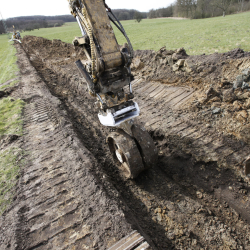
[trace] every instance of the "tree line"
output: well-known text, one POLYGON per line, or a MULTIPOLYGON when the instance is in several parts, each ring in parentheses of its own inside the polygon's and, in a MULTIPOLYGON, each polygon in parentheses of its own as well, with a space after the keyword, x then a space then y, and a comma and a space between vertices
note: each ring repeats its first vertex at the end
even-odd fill
MULTIPOLYGON (((24 31, 28 31, 36 29, 52 27, 58 27, 62 26, 65 22, 70 22, 75 21, 75 18, 71 15, 63 15, 59 16, 25 16, 10 18, 6 19, 5 22, 8 32, 12 32, 13 30, 13 26, 14 26, 16 30, 24 31)), ((0 24, 0 34, 5 33, 5 30, 3 25, 3 21, 1 19, 0 24)))
MULTIPOLYGON (((250 0, 176 0, 175 3, 165 8, 160 8, 156 10, 152 9, 148 12, 140 12, 136 10, 132 9, 116 9, 112 10, 113 12, 119 20, 130 20, 134 19, 139 22, 145 18, 179 17, 192 18, 192 19, 213 17, 223 15, 246 11, 250 10, 250 0)), ((36 29, 51 27, 57 27, 61 26, 66 22, 75 22, 75 18, 71 15, 62 15, 58 16, 26 16, 10 18, 5 20, 8 32, 12 32, 14 25, 17 30, 24 31, 28 31, 36 29)), ((5 33, 5 29, 3 23, 3 19, 0 22, 0 34, 5 33)))
POLYGON ((182 17, 195 19, 202 18, 206 18, 218 16, 240 12, 250 10, 250 0, 176 0, 175 3, 167 7, 154 10, 154 9, 150 10, 147 16, 149 18, 172 17, 182 17))
POLYGON ((147 18, 148 13, 146 12, 140 12, 136 10, 132 9, 116 9, 112 10, 112 11, 119 20, 131 20, 136 19, 136 17, 138 14, 139 13, 142 19, 145 18, 147 18))

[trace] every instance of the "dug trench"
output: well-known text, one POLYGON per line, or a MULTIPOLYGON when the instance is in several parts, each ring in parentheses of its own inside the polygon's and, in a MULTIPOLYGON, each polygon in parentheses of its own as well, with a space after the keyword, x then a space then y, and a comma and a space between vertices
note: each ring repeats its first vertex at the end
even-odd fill
MULTIPOLYGON (((61 111, 73 125, 73 129, 82 145, 91 153, 95 167, 92 171, 96 179, 100 182, 109 183, 110 197, 115 198, 123 212, 127 221, 143 234, 150 239, 157 249, 250 249, 250 200, 248 178, 242 174, 242 164, 249 151, 248 142, 240 138, 237 128, 233 132, 222 133, 225 122, 224 117, 209 112, 209 101, 197 104, 198 97, 206 91, 206 84, 211 84, 211 79, 201 87, 201 79, 216 73, 216 65, 212 65, 206 76, 201 76, 200 72, 183 76, 183 71, 173 70, 173 65, 165 64, 162 70, 162 56, 167 50, 163 50, 157 53, 150 51, 138 51, 132 68, 136 78, 132 83, 137 101, 141 109, 141 115, 136 121, 147 128, 153 138, 159 153, 159 160, 153 168, 141 173, 139 177, 134 180, 127 180, 123 178, 116 162, 111 156, 105 140, 110 129, 99 125, 97 114, 97 109, 94 104, 96 100, 88 95, 84 81, 80 76, 74 63, 78 59, 82 59, 83 55, 80 49, 75 49, 72 45, 56 40, 51 41, 41 38, 25 36, 22 45, 16 44, 19 53, 25 53, 41 78, 46 84, 51 94, 60 100, 60 107, 61 111), (222 126, 218 128, 220 121, 222 126)), ((228 58, 229 52, 220 60, 214 59, 218 65, 218 71, 224 71, 219 66, 222 60, 226 65, 228 60, 239 59, 236 52, 235 58, 228 58)), ((43 249, 49 249, 49 242, 41 242, 34 246, 43 249)), ((106 241, 100 237, 101 243, 95 245, 92 249, 101 249, 100 245, 106 241)), ((77 201, 80 207, 85 190, 81 190, 82 194, 77 201)), ((78 180, 79 176, 72 176, 70 182, 78 180)), ((123 236, 130 229, 121 229, 123 236)), ((242 59, 249 59, 249 55, 245 54, 242 59)), ((200 60, 205 62, 204 56, 200 56, 200 60)), ((186 55, 181 53, 185 60, 186 55)), ((216 93, 220 92, 214 87, 216 93)), ((218 78, 218 73, 213 79, 218 78)), ((195 57, 196 63, 199 58, 195 57)))

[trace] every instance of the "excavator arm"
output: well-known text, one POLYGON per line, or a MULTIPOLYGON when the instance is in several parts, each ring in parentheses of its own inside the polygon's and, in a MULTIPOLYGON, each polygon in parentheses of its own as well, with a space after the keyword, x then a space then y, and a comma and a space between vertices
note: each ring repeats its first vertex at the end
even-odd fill
POLYGON ((76 37, 72 43, 76 46, 81 46, 86 54, 86 60, 81 59, 75 62, 81 74, 87 82, 89 93, 98 99, 99 110, 98 117, 102 125, 117 128, 117 132, 108 135, 107 142, 111 152, 118 161, 122 164, 124 173, 127 178, 134 178, 143 170, 152 166, 155 162, 157 158, 157 152, 152 139, 144 129, 134 125, 134 118, 138 116, 140 112, 138 104, 133 101, 134 96, 132 92, 131 80, 132 78, 130 67, 133 57, 133 49, 129 39, 122 25, 105 3, 103 0, 68 0, 71 13, 76 19, 82 33, 82 37, 76 37), (127 44, 119 47, 112 27, 111 22, 117 27, 127 40, 127 44))

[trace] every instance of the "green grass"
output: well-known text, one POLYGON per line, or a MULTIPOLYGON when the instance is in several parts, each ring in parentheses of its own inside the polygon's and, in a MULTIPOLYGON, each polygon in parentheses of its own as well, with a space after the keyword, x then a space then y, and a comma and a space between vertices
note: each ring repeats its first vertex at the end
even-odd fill
POLYGON ((15 86, 16 84, 16 83, 20 82, 18 80, 15 80, 11 81, 12 82, 6 84, 0 85, 0 89, 1 91, 6 89, 7 88, 15 86))
MULTIPOLYGON (((239 14, 229 15, 225 17, 219 17, 204 19, 189 20, 157 19, 145 19, 138 23, 133 20, 123 21, 122 23, 130 39, 135 50, 140 49, 142 50, 151 49, 156 51, 165 45, 167 49, 174 49, 184 47, 188 54, 192 55, 203 54, 201 53, 211 54, 215 52, 225 52, 237 48, 241 48, 246 51, 250 51, 250 28, 249 24, 250 16, 250 12, 246 12, 239 14)), ((29 32, 24 32, 22 35, 30 34, 29 35, 41 36, 50 39, 59 39, 70 44, 75 36, 80 36, 80 32, 77 23, 67 23, 63 27, 42 29, 29 32)), ((123 44, 125 41, 120 33, 116 29, 115 31, 119 44, 123 44)))
POLYGON ((16 51, 15 47, 11 44, 13 44, 13 42, 8 42, 9 40, 7 35, 0 35, 0 84, 2 84, 9 80, 14 78, 16 77, 16 73, 18 70, 18 68, 15 62, 16 62, 17 59, 15 55, 16 51))
POLYGON ((9 97, 8 98, 4 98, 0 99, 0 135, 6 135, 11 134, 22 135, 22 121, 21 116, 24 103, 25 102, 19 99, 15 100, 9 97))
MULTIPOLYGON (((22 153, 22 150, 11 144, 6 147, 0 151, 0 216, 12 201, 15 192, 14 187, 18 179, 18 176, 20 169, 19 163, 21 162, 19 158, 22 153)), ((9 97, 5 98, 0 98, 0 141, 6 135, 10 135, 14 134, 18 135, 22 135, 22 110, 24 106, 24 102, 19 99, 15 100, 12 98, 9 97)), ((17 80, 9 81, 9 83, 5 83, 9 80, 16 78, 16 73, 18 70, 16 63, 17 59, 15 55, 16 51, 15 47, 13 46, 13 42, 8 42, 9 40, 7 35, 0 35, 0 90, 4 90, 6 88, 14 86, 18 82, 17 80)))
POLYGON ((26 35, 38 36, 46 38, 51 40, 54 39, 59 39, 65 42, 70 43, 71 43, 75 36, 81 36, 81 33, 77 23, 71 22, 70 23, 66 23, 65 25, 61 27, 49 28, 43 28, 38 30, 28 31, 21 33, 21 35, 22 37, 26 35))
POLYGON ((14 188, 17 182, 20 169, 19 164, 21 162, 19 158, 22 154, 22 150, 19 148, 10 148, 0 152, 0 160, 1 158, 0 165, 0 215, 1 215, 11 202, 15 191, 14 188))

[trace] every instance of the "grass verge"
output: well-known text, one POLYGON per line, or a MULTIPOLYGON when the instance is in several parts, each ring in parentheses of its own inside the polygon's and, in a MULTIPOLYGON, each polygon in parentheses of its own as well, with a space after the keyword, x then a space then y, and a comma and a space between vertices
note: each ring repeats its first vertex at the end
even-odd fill
POLYGON ((20 159, 22 156, 22 150, 19 148, 9 148, 5 150, 0 152, 0 160, 1 158, 0 167, 0 215, 2 214, 12 201, 15 192, 14 188, 17 182, 20 169, 19 165, 21 161, 20 159))
MULTIPOLYGON (((22 156, 23 152, 15 143, 7 144, 3 149, 0 150, 0 216, 12 202, 15 192, 14 188, 17 182, 20 169, 21 160, 20 156, 22 156)), ((12 135, 14 134, 20 136, 22 135, 22 110, 24 106, 24 102, 19 99, 15 100, 10 97, 5 98, 0 98, 0 146, 3 138, 7 135, 12 135)), ((16 63, 17 59, 15 55, 16 51, 15 47, 13 46, 13 42, 9 43, 7 35, 0 35, 0 90, 3 90, 7 88, 15 85, 18 81, 14 79, 18 70, 16 63)))
POLYGON ((22 134, 22 123, 23 123, 21 115, 22 114, 22 110, 24 106, 25 102, 19 99, 15 100, 13 98, 7 97, 8 98, 4 98, 0 99, 0 135, 8 135, 15 134, 21 136, 22 134))
POLYGON ((16 77, 16 73, 18 70, 18 66, 17 68, 16 61, 17 59, 15 55, 16 51, 15 47, 13 46, 13 42, 8 42, 8 37, 5 33, 4 35, 0 35, 0 85, 1 85, 7 81, 16 77))

